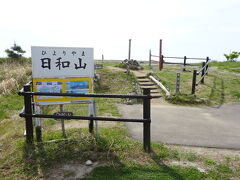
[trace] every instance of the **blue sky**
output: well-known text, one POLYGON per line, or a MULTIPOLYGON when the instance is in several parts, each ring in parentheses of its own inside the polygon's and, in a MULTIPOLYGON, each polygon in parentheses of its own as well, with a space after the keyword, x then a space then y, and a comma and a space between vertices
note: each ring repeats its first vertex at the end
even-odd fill
POLYGON ((101 55, 104 54, 105 59, 126 59, 128 55, 128 39, 132 38, 132 59, 147 60, 150 48, 154 54, 158 55, 159 47, 159 39, 163 39, 163 55, 168 56, 204 57, 208 56, 212 59, 220 60, 224 60, 223 54, 233 51, 240 51, 240 13, 239 9, 240 5, 240 0, 142 0, 40 0, 1 0, 0 22, 0 57, 6 56, 4 50, 12 45, 14 41, 27 51, 26 56, 31 56, 30 47, 34 46, 93 47, 95 59, 101 59, 101 55))

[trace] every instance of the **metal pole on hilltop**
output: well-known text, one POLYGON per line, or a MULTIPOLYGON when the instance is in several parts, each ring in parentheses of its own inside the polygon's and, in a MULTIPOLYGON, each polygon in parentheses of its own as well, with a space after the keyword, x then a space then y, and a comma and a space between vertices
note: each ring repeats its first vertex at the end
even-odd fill
POLYGON ((129 49, 128 56, 128 60, 130 60, 131 56, 131 39, 129 39, 129 49))
POLYGON ((149 51, 149 66, 151 66, 151 48, 149 51))

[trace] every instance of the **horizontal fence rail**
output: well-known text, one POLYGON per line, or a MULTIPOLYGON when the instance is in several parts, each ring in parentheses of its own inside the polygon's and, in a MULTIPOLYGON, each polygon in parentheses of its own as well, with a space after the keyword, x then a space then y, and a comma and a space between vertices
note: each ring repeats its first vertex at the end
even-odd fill
MULTIPOLYGON (((33 143, 34 136, 33 133, 33 123, 32 118, 47 118, 64 119, 68 120, 72 119, 79 120, 100 121, 109 121, 126 122, 130 122, 143 123, 143 147, 146 152, 150 152, 150 148, 151 135, 150 137, 151 130, 150 126, 151 122, 151 118, 150 109, 152 95, 151 97, 150 93, 150 89, 148 88, 143 89, 143 95, 136 95, 114 94, 89 94, 67 93, 58 93, 36 92, 31 92, 31 82, 30 82, 23 86, 25 87, 19 91, 18 94, 24 96, 24 109, 20 112, 19 116, 25 118, 26 134, 26 139, 27 143, 33 143), (127 98, 131 99, 134 98, 139 99, 143 99, 143 119, 123 118, 102 117, 84 116, 65 116, 61 115, 35 114, 33 112, 33 104, 32 99, 33 101, 33 96, 61 96, 82 97, 105 98, 127 98)), ((41 132, 38 128, 36 131, 37 141, 41 141, 41 132)))
POLYGON ((199 58, 185 57, 187 58, 181 57, 173 57, 163 56, 164 58, 173 59, 185 59, 198 60, 202 60, 200 61, 205 60, 207 59, 205 58, 199 58))
POLYGON ((141 122, 150 121, 147 119, 133 119, 117 118, 102 117, 98 117, 82 116, 70 116, 54 115, 37 114, 27 114, 24 112, 23 112, 19 114, 21 118, 22 117, 31 117, 46 118, 63 119, 69 120, 73 119, 78 120, 91 120, 104 121, 108 121, 125 122, 141 122))
POLYGON ((182 65, 184 66, 182 70, 185 71, 186 71, 186 66, 190 66, 195 64, 193 63, 187 63, 187 60, 191 60, 204 61, 207 63, 208 63, 210 59, 209 57, 203 58, 190 57, 184 56, 185 57, 169 56, 165 56, 161 55, 161 52, 159 56, 157 55, 153 55, 150 49, 149 54, 149 66, 151 66, 151 62, 154 61, 159 61, 159 62, 161 66, 160 70, 162 70, 163 66, 163 64, 171 64, 182 65), (164 59, 174 59, 183 60, 183 62, 174 62, 164 61, 164 59), (154 57, 159 58, 159 60, 155 60, 151 58, 154 57))
POLYGON ((140 99, 153 98, 149 95, 130 95, 114 94, 88 94, 72 93, 55 93, 39 92, 24 92, 24 90, 22 89, 17 93, 20 95, 30 95, 47 96, 65 96, 82 97, 88 97, 105 98, 135 98, 140 99))
MULTIPOLYGON (((183 63, 171 62, 164 62, 164 64, 175 64, 184 65, 183 63)), ((185 65, 190 65, 192 64, 185 64, 185 65)))
POLYGON ((197 71, 197 74, 201 74, 199 73, 201 72, 205 69, 209 70, 207 69, 209 68, 205 68, 209 65, 210 61, 208 61, 208 62, 204 64, 203 62, 202 67, 201 69, 197 71))
POLYGON ((185 71, 186 71, 186 66, 190 65, 188 66, 195 65, 192 63, 187 63, 187 60, 197 60, 206 61, 206 63, 208 63, 210 59, 208 58, 210 57, 202 58, 194 58, 185 56, 183 57, 176 57, 162 56, 163 60, 164 58, 167 59, 181 59, 183 60, 182 64, 181 62, 171 62, 163 61, 164 64, 175 64, 182 65, 184 66, 182 70, 185 71))

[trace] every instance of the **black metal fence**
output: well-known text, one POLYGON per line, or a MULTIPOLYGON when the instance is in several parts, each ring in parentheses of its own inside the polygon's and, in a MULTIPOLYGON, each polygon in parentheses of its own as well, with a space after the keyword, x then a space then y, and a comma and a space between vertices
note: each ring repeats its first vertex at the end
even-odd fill
POLYGON ((192 94, 195 94, 196 86, 197 86, 201 83, 202 84, 204 84, 204 80, 205 76, 208 74, 209 66, 209 62, 210 64, 209 58, 207 62, 203 62, 202 64, 202 68, 201 69, 197 71, 198 70, 193 70, 193 74, 192 85, 192 94), (201 73, 201 77, 197 82, 197 75, 200 75, 201 73))
MULTIPOLYGON (((27 83, 24 88, 20 90, 18 94, 24 96, 24 108, 19 115, 25 118, 26 134, 26 139, 27 143, 33 143, 34 139, 34 135, 33 122, 32 118, 46 118, 67 119, 65 120, 73 119, 77 120, 104 121, 131 122, 143 123, 143 147, 146 152, 150 152, 151 130, 150 126, 151 122, 151 113, 150 109, 151 101, 150 89, 148 88, 143 89, 143 95, 133 95, 111 94, 88 94, 66 93, 50 93, 36 92, 32 92, 30 83, 27 83), (33 95, 44 96, 60 96, 83 97, 106 98, 128 98, 132 99, 134 98, 143 100, 143 118, 141 119, 112 118, 108 117, 103 117, 81 116, 68 116, 56 115, 38 114, 34 114, 32 105, 33 103, 33 95)), ((36 129, 36 137, 37 141, 41 141, 41 131, 38 129, 36 129)))

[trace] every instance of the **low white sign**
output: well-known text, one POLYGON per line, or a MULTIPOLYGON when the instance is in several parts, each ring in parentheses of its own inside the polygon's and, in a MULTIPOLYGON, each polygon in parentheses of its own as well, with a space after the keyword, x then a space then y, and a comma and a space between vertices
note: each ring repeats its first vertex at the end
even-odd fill
POLYGON ((32 68, 32 78, 66 78, 83 77, 87 77, 94 78, 94 67, 93 52, 93 48, 80 48, 58 47, 51 47, 31 46, 32 68))

